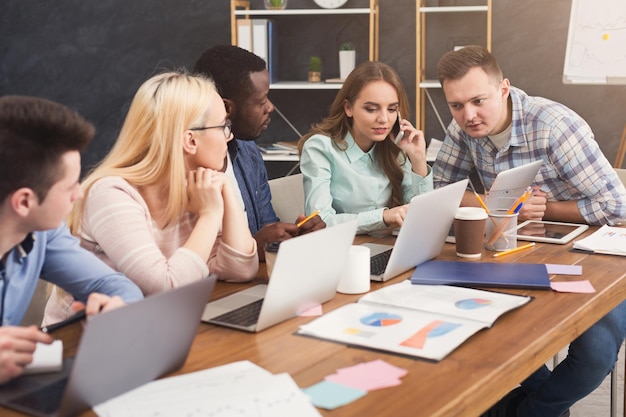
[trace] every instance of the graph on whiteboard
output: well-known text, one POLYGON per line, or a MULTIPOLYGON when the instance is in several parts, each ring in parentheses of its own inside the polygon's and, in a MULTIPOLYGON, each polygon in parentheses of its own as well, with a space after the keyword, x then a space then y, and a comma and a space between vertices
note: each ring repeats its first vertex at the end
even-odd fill
POLYGON ((626 0, 573 0, 572 5, 564 69, 564 82, 585 84, 626 83, 626 0))

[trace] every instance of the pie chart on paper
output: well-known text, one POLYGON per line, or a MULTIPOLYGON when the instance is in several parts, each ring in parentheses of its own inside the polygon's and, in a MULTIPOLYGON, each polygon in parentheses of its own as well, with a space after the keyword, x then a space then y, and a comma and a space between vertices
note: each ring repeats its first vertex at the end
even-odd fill
POLYGON ((369 326, 382 327, 388 326, 400 323, 403 319, 401 315, 390 313, 381 312, 378 312, 365 316, 360 319, 361 323, 369 326))

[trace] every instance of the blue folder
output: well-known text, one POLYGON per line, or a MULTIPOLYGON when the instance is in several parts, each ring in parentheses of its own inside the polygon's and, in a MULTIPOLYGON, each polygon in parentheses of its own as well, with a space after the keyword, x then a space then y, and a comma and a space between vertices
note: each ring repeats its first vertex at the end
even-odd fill
POLYGON ((550 289, 550 279, 545 264, 509 263, 464 262, 432 260, 417 266, 412 275, 411 280, 412 284, 447 285, 453 285, 473 287, 529 288, 534 289, 550 289))

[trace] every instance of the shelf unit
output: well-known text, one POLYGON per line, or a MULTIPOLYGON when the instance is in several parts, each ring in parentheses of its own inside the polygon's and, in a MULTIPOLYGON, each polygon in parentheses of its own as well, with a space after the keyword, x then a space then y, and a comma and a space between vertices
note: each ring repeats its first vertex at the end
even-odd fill
MULTIPOLYGON (((370 0, 370 8, 348 8, 326 9, 304 9, 264 10, 250 10, 250 0, 231 0, 231 45, 237 45, 237 19, 240 18, 248 19, 255 16, 271 16, 334 15, 369 15, 369 60, 378 60, 379 36, 379 0, 370 0)), ((281 89, 300 90, 341 89, 342 83, 312 83, 305 81, 279 81, 270 85, 271 89, 277 90, 281 89)), ((280 111, 278 114, 284 118, 280 111)))
POLYGON ((416 83, 417 87, 416 96, 416 127, 423 130, 425 125, 426 99, 433 109, 438 120, 445 133, 446 128, 431 96, 428 90, 431 89, 441 88, 441 84, 437 79, 426 79, 426 15, 433 13, 476 13, 474 12, 486 13, 487 17, 486 32, 486 48, 491 52, 492 24, 492 0, 486 0, 486 4, 482 5, 448 6, 426 6, 426 0, 416 0, 416 6, 417 10, 416 17, 416 83))

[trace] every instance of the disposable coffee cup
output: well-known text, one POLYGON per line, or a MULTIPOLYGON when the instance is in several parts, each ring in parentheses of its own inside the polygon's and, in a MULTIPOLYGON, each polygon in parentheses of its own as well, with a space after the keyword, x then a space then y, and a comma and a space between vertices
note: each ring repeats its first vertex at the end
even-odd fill
POLYGON ((456 250, 457 256, 467 258, 480 258, 482 254, 485 232, 485 228, 488 216, 484 209, 477 207, 459 207, 456 212, 454 222, 454 232, 456 244, 456 250))
POLYGON ((268 242, 264 245, 266 269, 267 273, 267 277, 270 278, 275 262, 275 261, 279 248, 281 242, 277 241, 271 241, 273 242, 268 242))

